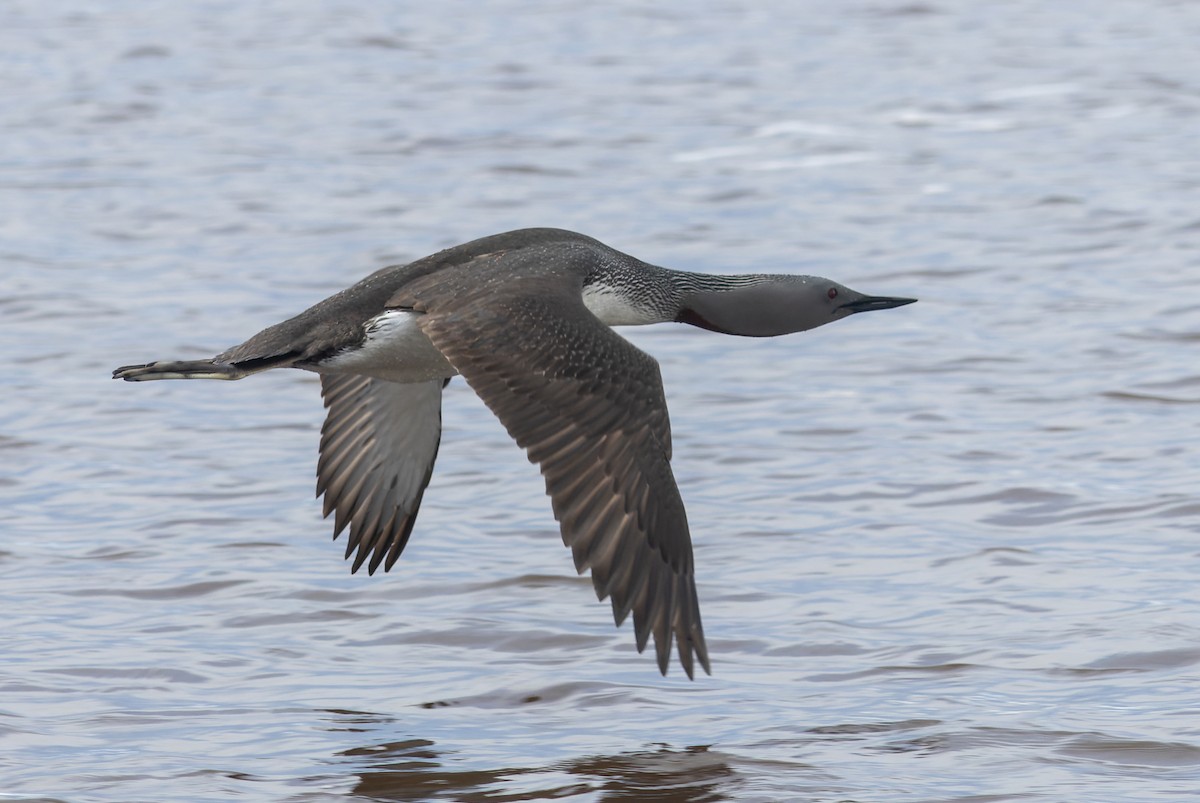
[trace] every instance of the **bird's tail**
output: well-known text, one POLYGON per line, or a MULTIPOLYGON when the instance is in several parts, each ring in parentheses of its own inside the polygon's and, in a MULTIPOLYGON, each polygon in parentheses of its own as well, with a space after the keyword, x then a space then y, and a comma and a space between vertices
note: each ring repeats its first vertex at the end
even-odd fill
POLYGON ((278 353, 268 352, 264 354, 252 352, 249 356, 245 353, 247 343, 210 359, 161 362, 124 366, 113 370, 113 378, 129 381, 141 381, 167 379, 206 379, 237 380, 268 369, 294 366, 302 357, 301 353, 294 351, 278 353))
POLYGON ((237 380, 255 372, 235 364, 217 362, 213 360, 193 360, 187 361, 153 362, 147 364, 124 366, 113 371, 113 378, 129 381, 142 381, 166 379, 208 379, 237 380))

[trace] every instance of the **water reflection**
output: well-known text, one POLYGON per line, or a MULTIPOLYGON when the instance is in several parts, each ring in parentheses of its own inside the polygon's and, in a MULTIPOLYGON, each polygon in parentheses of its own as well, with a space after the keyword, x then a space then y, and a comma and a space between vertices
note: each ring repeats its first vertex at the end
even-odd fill
POLYGON ((463 803, 557 799, 584 794, 600 794, 597 799, 614 803, 655 800, 661 803, 695 803, 724 800, 739 778, 726 759, 702 745, 678 749, 664 745, 655 749, 608 755, 583 757, 542 767, 509 766, 492 769, 453 769, 454 756, 439 751, 431 740, 416 738, 364 746, 344 751, 338 757, 354 762, 359 779, 352 793, 377 800, 408 801, 439 799, 459 801, 463 803))

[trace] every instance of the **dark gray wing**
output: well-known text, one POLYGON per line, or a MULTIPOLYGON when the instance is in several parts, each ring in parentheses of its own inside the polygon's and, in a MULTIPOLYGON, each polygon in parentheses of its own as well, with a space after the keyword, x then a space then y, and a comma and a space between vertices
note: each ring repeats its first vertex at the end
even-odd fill
POLYGON ((424 491, 430 478, 440 442, 442 380, 405 385, 362 376, 323 374, 321 378, 323 399, 328 411, 321 435, 317 495, 324 494, 324 517, 335 512, 334 539, 349 525, 346 558, 357 549, 352 569, 355 573, 369 557, 368 572, 372 575, 381 564, 389 571, 404 548, 411 533, 424 491))
POLYGON ((571 547, 578 572, 590 569, 598 598, 610 597, 617 625, 632 611, 638 650, 642 651, 653 632, 659 669, 666 673, 673 639, 688 677, 693 676, 693 658, 710 672, 694 580, 692 549, 684 507, 670 468, 670 430, 658 363, 596 319, 581 302, 582 275, 550 271, 526 276, 492 266, 486 279, 467 268, 445 271, 399 291, 390 304, 424 312, 418 324, 540 467, 565 544, 571 547))

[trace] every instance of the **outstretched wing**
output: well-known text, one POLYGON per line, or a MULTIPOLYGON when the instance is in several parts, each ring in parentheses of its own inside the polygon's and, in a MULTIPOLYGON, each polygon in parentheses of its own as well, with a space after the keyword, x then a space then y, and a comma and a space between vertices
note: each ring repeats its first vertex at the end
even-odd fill
POLYGON ((368 572, 372 575, 381 564, 389 571, 404 548, 411 533, 424 492, 431 475, 440 442, 442 380, 410 384, 403 384, 354 375, 322 374, 321 378, 323 399, 328 411, 321 435, 317 495, 324 494, 324 516, 335 513, 334 539, 349 525, 346 558, 357 549, 352 569, 355 573, 369 557, 368 572))
POLYGON ((610 597, 617 625, 632 611, 639 652, 653 633, 659 668, 665 675, 673 639, 686 673, 692 677, 694 658, 709 672, 693 572, 693 556, 685 510, 670 468, 670 429, 658 364, 593 316, 581 301, 582 277, 559 271, 492 271, 504 281, 481 281, 478 273, 443 271, 396 293, 389 305, 418 310, 420 327, 496 415, 533 462, 539 463, 565 545, 571 547, 578 572, 590 569, 598 598, 610 597))

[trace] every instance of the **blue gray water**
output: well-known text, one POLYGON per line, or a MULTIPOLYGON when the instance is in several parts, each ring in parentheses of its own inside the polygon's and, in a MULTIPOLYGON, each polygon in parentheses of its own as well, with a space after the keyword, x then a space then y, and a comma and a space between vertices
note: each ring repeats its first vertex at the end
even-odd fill
POLYGON ((633 2, 109 2, 101 4, 6 0, 0 10, 0 798, 65 801, 352 800, 524 801, 1146 801, 1192 799, 1200 786, 1200 48, 1200 8, 1179 2, 633 2), (212 355, 376 269, 489 233, 532 224, 575 228, 656 264, 704 271, 822 273, 870 293, 920 296, 920 303, 777 340, 740 340, 675 325, 624 331, 662 362, 675 433, 675 468, 690 514, 713 677, 660 676, 570 566, 536 472, 462 382, 448 390, 441 459, 410 546, 390 576, 351 576, 311 494, 322 405, 312 376, 279 372, 238 383, 116 383, 107 377, 117 364, 212 355))

